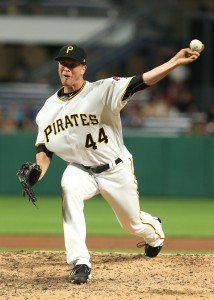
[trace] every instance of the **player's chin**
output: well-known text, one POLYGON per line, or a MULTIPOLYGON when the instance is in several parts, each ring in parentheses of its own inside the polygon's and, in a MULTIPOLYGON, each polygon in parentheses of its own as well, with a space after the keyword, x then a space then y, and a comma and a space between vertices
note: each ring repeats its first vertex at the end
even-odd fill
POLYGON ((62 76, 61 79, 62 85, 64 85, 68 86, 70 82, 70 77, 68 77, 62 76))

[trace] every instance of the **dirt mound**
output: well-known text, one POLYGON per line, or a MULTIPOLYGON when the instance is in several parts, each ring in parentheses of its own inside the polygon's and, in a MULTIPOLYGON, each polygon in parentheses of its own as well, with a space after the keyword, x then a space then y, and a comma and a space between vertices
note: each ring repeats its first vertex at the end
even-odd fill
POLYGON ((152 259, 144 257, 142 254, 124 253, 105 253, 91 252, 91 257, 93 272, 92 279, 88 284, 82 285, 74 285, 69 282, 69 271, 65 259, 65 251, 41 251, 27 252, 21 251, 19 252, 12 252, 0 253, 0 300, 7 300, 13 299, 50 300, 76 299, 81 300, 85 299, 96 300, 112 300, 119 299, 124 300, 128 299, 132 300, 147 299, 157 300, 162 299, 178 300, 201 299, 213 299, 214 295, 214 255, 196 254, 161 254, 157 257, 152 259))

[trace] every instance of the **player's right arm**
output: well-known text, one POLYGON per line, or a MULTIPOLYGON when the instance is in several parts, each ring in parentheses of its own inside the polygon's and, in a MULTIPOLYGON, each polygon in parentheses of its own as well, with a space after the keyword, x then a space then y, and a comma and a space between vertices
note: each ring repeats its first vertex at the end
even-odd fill
POLYGON ((38 145, 36 151, 36 160, 37 164, 41 167, 42 171, 42 172, 39 179, 40 180, 42 179, 48 169, 51 162, 52 157, 53 153, 46 148, 44 144, 40 144, 42 145, 38 145))
POLYGON ((180 50, 177 54, 168 61, 165 63, 149 71, 144 73, 142 76, 143 82, 149 86, 150 86, 155 84, 161 80, 165 77, 172 71, 178 67, 182 65, 188 64, 198 59, 200 55, 200 53, 196 51, 194 51, 189 48, 185 48, 185 49, 180 50))
MULTIPOLYGON (((188 64, 198 59, 200 55, 201 52, 194 51, 189 48, 184 48, 186 49, 182 49, 173 57, 170 60, 163 64, 150 70, 150 71, 146 72, 141 75, 137 76, 134 76, 131 80, 122 98, 123 101, 126 100, 135 93, 146 88, 155 84, 161 80, 165 77, 172 71, 178 67, 182 65, 188 64)), ((205 47, 203 47, 202 52, 204 48, 205 47)))

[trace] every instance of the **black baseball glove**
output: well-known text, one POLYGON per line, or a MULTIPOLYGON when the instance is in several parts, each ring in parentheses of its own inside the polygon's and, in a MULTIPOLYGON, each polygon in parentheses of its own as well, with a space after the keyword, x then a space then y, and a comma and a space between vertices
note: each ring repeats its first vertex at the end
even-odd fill
POLYGON ((23 196, 27 195, 29 197, 29 201, 33 203, 36 207, 35 201, 36 202, 37 199, 32 188, 32 187, 38 180, 40 176, 42 171, 39 165, 35 163, 27 162, 23 164, 17 173, 18 178, 21 184, 23 193, 23 196))

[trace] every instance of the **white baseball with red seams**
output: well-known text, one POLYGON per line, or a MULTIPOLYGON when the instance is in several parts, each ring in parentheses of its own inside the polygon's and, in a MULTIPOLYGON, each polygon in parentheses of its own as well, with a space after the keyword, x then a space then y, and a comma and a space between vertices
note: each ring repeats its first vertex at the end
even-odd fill
POLYGON ((198 52, 202 52, 201 51, 203 47, 203 44, 200 40, 196 39, 195 39, 190 42, 190 46, 191 50, 194 50, 198 52))

